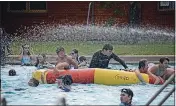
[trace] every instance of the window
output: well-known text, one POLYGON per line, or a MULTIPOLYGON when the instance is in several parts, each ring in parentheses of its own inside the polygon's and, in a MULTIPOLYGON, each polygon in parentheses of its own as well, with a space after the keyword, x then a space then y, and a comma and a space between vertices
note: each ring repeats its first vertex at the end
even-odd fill
POLYGON ((31 13, 32 11, 32 13, 36 12, 37 13, 46 12, 47 10, 46 2, 44 1, 30 1, 32 2, 26 1, 28 2, 24 1, 11 1, 13 2, 9 2, 8 5, 8 12, 24 12, 31 13))
POLYGON ((13 10, 22 11, 26 10, 26 2, 20 1, 18 2, 10 2, 10 10, 13 10))
POLYGON ((175 1, 161 1, 157 4, 159 4, 158 7, 159 10, 161 11, 174 10, 175 10, 175 1))
POLYGON ((46 2, 38 1, 34 1, 30 2, 30 10, 46 10, 46 2))

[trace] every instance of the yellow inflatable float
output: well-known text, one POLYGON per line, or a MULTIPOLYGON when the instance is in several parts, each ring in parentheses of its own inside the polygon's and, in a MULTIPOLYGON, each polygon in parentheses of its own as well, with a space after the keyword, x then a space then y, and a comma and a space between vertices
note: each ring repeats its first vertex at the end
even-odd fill
MULTIPOLYGON (((105 69, 96 68, 95 70, 94 77, 94 83, 97 84, 113 85, 120 85, 131 84, 135 84, 140 82, 135 73, 133 72, 129 72, 121 70, 117 70, 105 69)), ((150 83, 149 82, 149 78, 147 74, 142 74, 143 77, 145 81, 146 82, 150 83)))
MULTIPOLYGON (((41 83, 46 83, 50 84, 55 83, 57 77, 64 75, 71 75, 73 80, 73 83, 79 83, 86 84, 93 83, 97 84, 112 85, 121 85, 132 84, 136 84, 140 82, 135 73, 133 72, 129 72, 121 70, 104 69, 96 68, 88 68, 84 69, 73 69, 67 70, 53 74, 53 70, 51 69, 47 69, 49 70, 44 69, 36 70, 36 71, 32 73, 32 77, 36 79, 41 83)), ((143 74, 142 72, 142 77, 144 78, 145 82, 149 83, 149 76, 147 74, 143 74)))

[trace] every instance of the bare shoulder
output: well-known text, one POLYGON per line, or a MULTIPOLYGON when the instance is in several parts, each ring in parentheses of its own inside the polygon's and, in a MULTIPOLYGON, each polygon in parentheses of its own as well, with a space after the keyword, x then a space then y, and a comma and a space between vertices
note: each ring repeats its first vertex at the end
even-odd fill
POLYGON ((150 66, 149 69, 155 70, 153 69, 158 69, 158 65, 152 65, 154 66, 150 66))
POLYGON ((148 71, 153 72, 157 71, 158 69, 158 65, 154 65, 150 67, 149 66, 148 71))

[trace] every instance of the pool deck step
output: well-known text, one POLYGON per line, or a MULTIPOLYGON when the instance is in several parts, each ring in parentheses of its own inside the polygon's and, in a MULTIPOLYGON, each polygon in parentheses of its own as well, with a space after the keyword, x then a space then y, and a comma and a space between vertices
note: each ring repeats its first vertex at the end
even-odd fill
MULTIPOLYGON (((175 63, 175 56, 173 55, 119 55, 120 58, 126 62, 124 63, 139 63, 137 62, 141 59, 147 59, 149 62, 158 63, 160 58, 163 57, 167 57, 169 58, 171 63, 175 63)), ((6 64, 20 64, 19 55, 10 55, 6 57, 6 64)), ((57 63, 56 62, 57 55, 47 55, 47 61, 53 64, 57 63)), ((87 58, 88 64, 91 60, 92 56, 84 56, 87 58)), ((34 63, 36 60, 36 56, 38 55, 32 55, 33 61, 34 63)), ((115 63, 119 64, 119 63, 115 61, 112 59, 111 59, 110 63, 115 64, 115 63)))

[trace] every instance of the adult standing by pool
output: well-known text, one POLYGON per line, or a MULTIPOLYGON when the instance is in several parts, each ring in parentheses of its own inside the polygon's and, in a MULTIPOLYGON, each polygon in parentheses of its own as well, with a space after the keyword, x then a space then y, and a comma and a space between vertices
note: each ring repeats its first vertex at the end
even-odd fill
POLYGON ((128 69, 128 68, 124 61, 120 59, 117 55, 112 52, 113 50, 113 46, 110 44, 105 44, 102 50, 100 50, 95 53, 94 54, 90 63, 89 69, 90 68, 108 68, 108 65, 111 58, 112 60, 112 58, 117 61, 122 65, 124 65, 122 66, 126 69, 128 69))
MULTIPOLYGON (((62 47, 58 47, 60 48, 57 48, 56 52, 58 56, 56 60, 57 60, 57 61, 56 65, 57 69, 59 69, 59 67, 57 67, 57 64, 65 62, 69 64, 69 66, 73 66, 75 68, 73 69, 78 69, 78 63, 77 63, 70 57, 65 54, 65 49, 62 47)), ((63 69, 62 67, 61 69, 63 69)))

